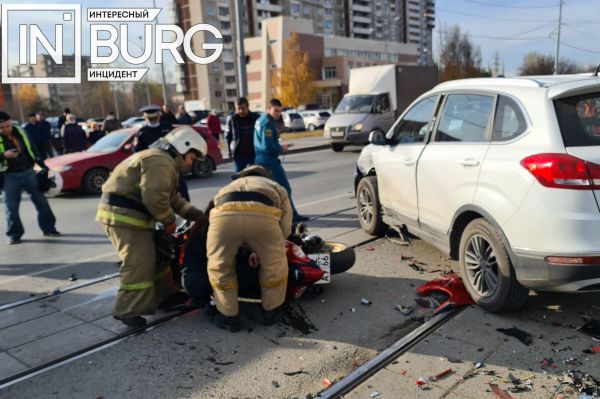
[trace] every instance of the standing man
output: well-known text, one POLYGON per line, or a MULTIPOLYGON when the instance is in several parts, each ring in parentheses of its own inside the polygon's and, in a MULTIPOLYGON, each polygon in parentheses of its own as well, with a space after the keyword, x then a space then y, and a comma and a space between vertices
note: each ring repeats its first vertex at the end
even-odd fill
POLYGON ((208 274, 218 312, 214 320, 216 326, 234 332, 241 330, 238 301, 238 285, 235 259, 239 249, 244 244, 249 245, 260 260, 259 278, 264 325, 273 325, 280 314, 280 307, 285 300, 288 272, 284 241, 291 232, 292 210, 286 190, 270 178, 270 173, 263 167, 255 165, 245 169, 234 176, 235 180, 219 191, 214 199, 215 207, 211 210, 206 244, 208 263, 208 274))
POLYGON ((62 115, 59 117, 58 122, 58 128, 60 131, 65 123, 66 123, 67 115, 71 114, 70 108, 65 108, 62 115))
POLYGON ((157 260, 154 240, 155 232, 155 222, 160 222, 164 227, 164 233, 171 235, 175 230, 176 213, 189 221, 201 221, 205 218, 203 212, 184 200, 177 191, 179 177, 182 172, 190 169, 193 162, 200 156, 206 155, 207 147, 203 138, 190 127, 180 127, 159 140, 149 149, 135 154, 118 165, 102 188, 103 193, 97 214, 96 220, 102 224, 109 238, 118 252, 122 263, 120 273, 121 282, 112 316, 129 326, 140 327, 145 326, 146 320, 141 316, 154 313, 157 307, 176 293, 169 266, 157 260))
POLYGON ((165 103, 162 107, 162 113, 160 117, 160 124, 168 126, 172 129, 172 125, 177 124, 177 119, 175 115, 165 103))
POLYGON ((178 109, 177 119, 177 123, 180 124, 185 125, 189 125, 193 124, 192 118, 191 117, 187 112, 184 106, 185 105, 180 105, 178 109))
POLYGON ((161 124, 161 110, 159 106, 154 105, 150 105, 142 108, 138 111, 142 112, 145 120, 145 126, 142 127, 137 134, 134 146, 134 151, 139 152, 149 148, 149 146, 155 142, 160 138, 164 137, 172 128, 172 127, 161 124))
POLYGON ((40 155, 43 159, 51 158, 53 153, 52 149, 52 145, 51 141, 52 137, 51 126, 49 122, 45 120, 45 115, 43 111, 38 111, 36 115, 37 123, 40 130, 42 138, 43 148, 40 148, 40 155))
POLYGON ((119 129, 122 127, 121 123, 116 117, 114 113, 115 112, 111 110, 105 118, 103 122, 103 127, 102 127, 105 133, 108 134, 115 130, 119 129))
POLYGON ((28 121, 24 128, 27 133, 28 137, 33 145, 35 149, 36 154, 37 154, 43 159, 45 158, 41 155, 44 148, 43 144, 43 140, 40 127, 37 121, 35 112, 28 115, 28 121))
POLYGON ((220 137, 222 132, 221 127, 220 120, 218 116, 218 111, 215 109, 213 109, 210 114, 207 118, 207 123, 206 121, 208 132, 218 141, 220 141, 220 137))
POLYGON ((69 114, 66 119, 66 124, 62 127, 63 144, 64 154, 70 153, 79 152, 85 151, 88 147, 88 141, 87 136, 85 132, 82 127, 78 125, 75 115, 69 114))
POLYGON ((55 227, 56 219, 45 196, 38 188, 38 181, 33 170, 34 162, 46 170, 44 162, 37 155, 24 130, 17 126, 12 126, 10 116, 0 110, 0 174, 3 175, 4 204, 7 228, 8 245, 19 244, 25 231, 19 215, 19 207, 23 190, 29 194, 38 214, 38 224, 44 235, 48 237, 61 236, 55 227))
POLYGON ((244 97, 240 97, 236 102, 236 113, 228 119, 227 140, 229 149, 234 161, 234 173, 238 173, 248 166, 254 164, 255 159, 254 138, 254 126, 260 115, 249 110, 249 105, 248 100, 244 97))
POLYGON ((298 222, 305 221, 309 218, 298 214, 293 202, 291 192, 291 187, 280 161, 279 155, 288 151, 289 145, 284 143, 283 147, 279 142, 279 133, 275 122, 281 117, 282 105, 278 99, 272 99, 267 113, 263 114, 257 121, 255 125, 254 135, 255 163, 264 167, 269 170, 274 180, 286 189, 293 212, 293 221, 298 222))

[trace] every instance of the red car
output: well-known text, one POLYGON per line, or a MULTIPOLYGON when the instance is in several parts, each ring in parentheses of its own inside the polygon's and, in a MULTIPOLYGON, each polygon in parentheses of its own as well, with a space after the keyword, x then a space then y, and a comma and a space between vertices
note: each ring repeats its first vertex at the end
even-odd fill
MULTIPOLYGON (((48 159, 44 163, 55 173, 60 173, 63 181, 63 191, 83 191, 90 194, 101 194, 101 188, 108 178, 110 173, 119 163, 133 154, 133 138, 140 128, 128 128, 112 132, 101 139, 84 152, 72 153, 48 159)), ((205 130, 195 128, 207 142, 208 153, 206 158, 197 160, 192 169, 192 174, 197 177, 205 177, 210 176, 219 164, 223 161, 218 142, 205 130)))

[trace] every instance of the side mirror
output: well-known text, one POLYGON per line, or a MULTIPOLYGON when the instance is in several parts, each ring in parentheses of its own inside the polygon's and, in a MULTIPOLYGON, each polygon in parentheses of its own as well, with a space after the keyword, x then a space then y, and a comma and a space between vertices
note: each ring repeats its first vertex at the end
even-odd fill
POLYGON ((375 130, 369 133, 369 141, 371 144, 378 145, 385 145, 387 144, 387 140, 384 134, 381 130, 375 130))

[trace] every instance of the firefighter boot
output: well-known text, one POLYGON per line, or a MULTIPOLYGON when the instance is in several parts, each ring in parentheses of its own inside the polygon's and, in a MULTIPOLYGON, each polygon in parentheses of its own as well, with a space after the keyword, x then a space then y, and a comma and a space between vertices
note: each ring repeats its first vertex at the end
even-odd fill
POLYGON ((219 328, 228 330, 231 332, 239 332, 241 329, 241 324, 240 320, 238 316, 226 316, 219 312, 218 312, 214 318, 213 323, 219 328))

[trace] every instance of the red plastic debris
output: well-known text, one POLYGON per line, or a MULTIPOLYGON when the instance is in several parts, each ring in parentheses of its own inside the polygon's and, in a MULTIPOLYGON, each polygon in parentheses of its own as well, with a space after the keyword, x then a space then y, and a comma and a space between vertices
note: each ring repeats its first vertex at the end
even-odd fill
POLYGON ((428 295, 434 291, 441 291, 447 293, 449 296, 448 300, 435 309, 434 314, 436 314, 450 307, 460 307, 474 304, 473 300, 466 289, 460 277, 455 274, 450 274, 441 278, 430 281, 424 284, 416 289, 417 294, 424 296, 428 295))
POLYGON ((592 348, 592 352, 596 353, 600 353, 600 346, 593 346, 592 348))
POLYGON ((325 378, 322 380, 322 384, 326 386, 326 387, 330 387, 332 384, 330 380, 326 378, 325 378))
POLYGON ((403 376, 405 376, 407 374, 407 370, 403 370, 400 374, 403 376))
POLYGON ((502 389, 497 385, 495 384, 489 383, 490 388, 491 388, 493 393, 498 397, 502 399, 515 399, 515 398, 502 389))
POLYGON ((427 384, 427 379, 423 377, 421 377, 416 381, 416 385, 420 387, 421 387, 427 384))
POLYGON ((366 248, 366 251, 374 251, 375 249, 375 247, 371 246, 370 246, 366 248))
POLYGON ((446 377, 453 373, 453 371, 452 369, 448 369, 438 374, 431 378, 433 381, 437 381, 446 377))

